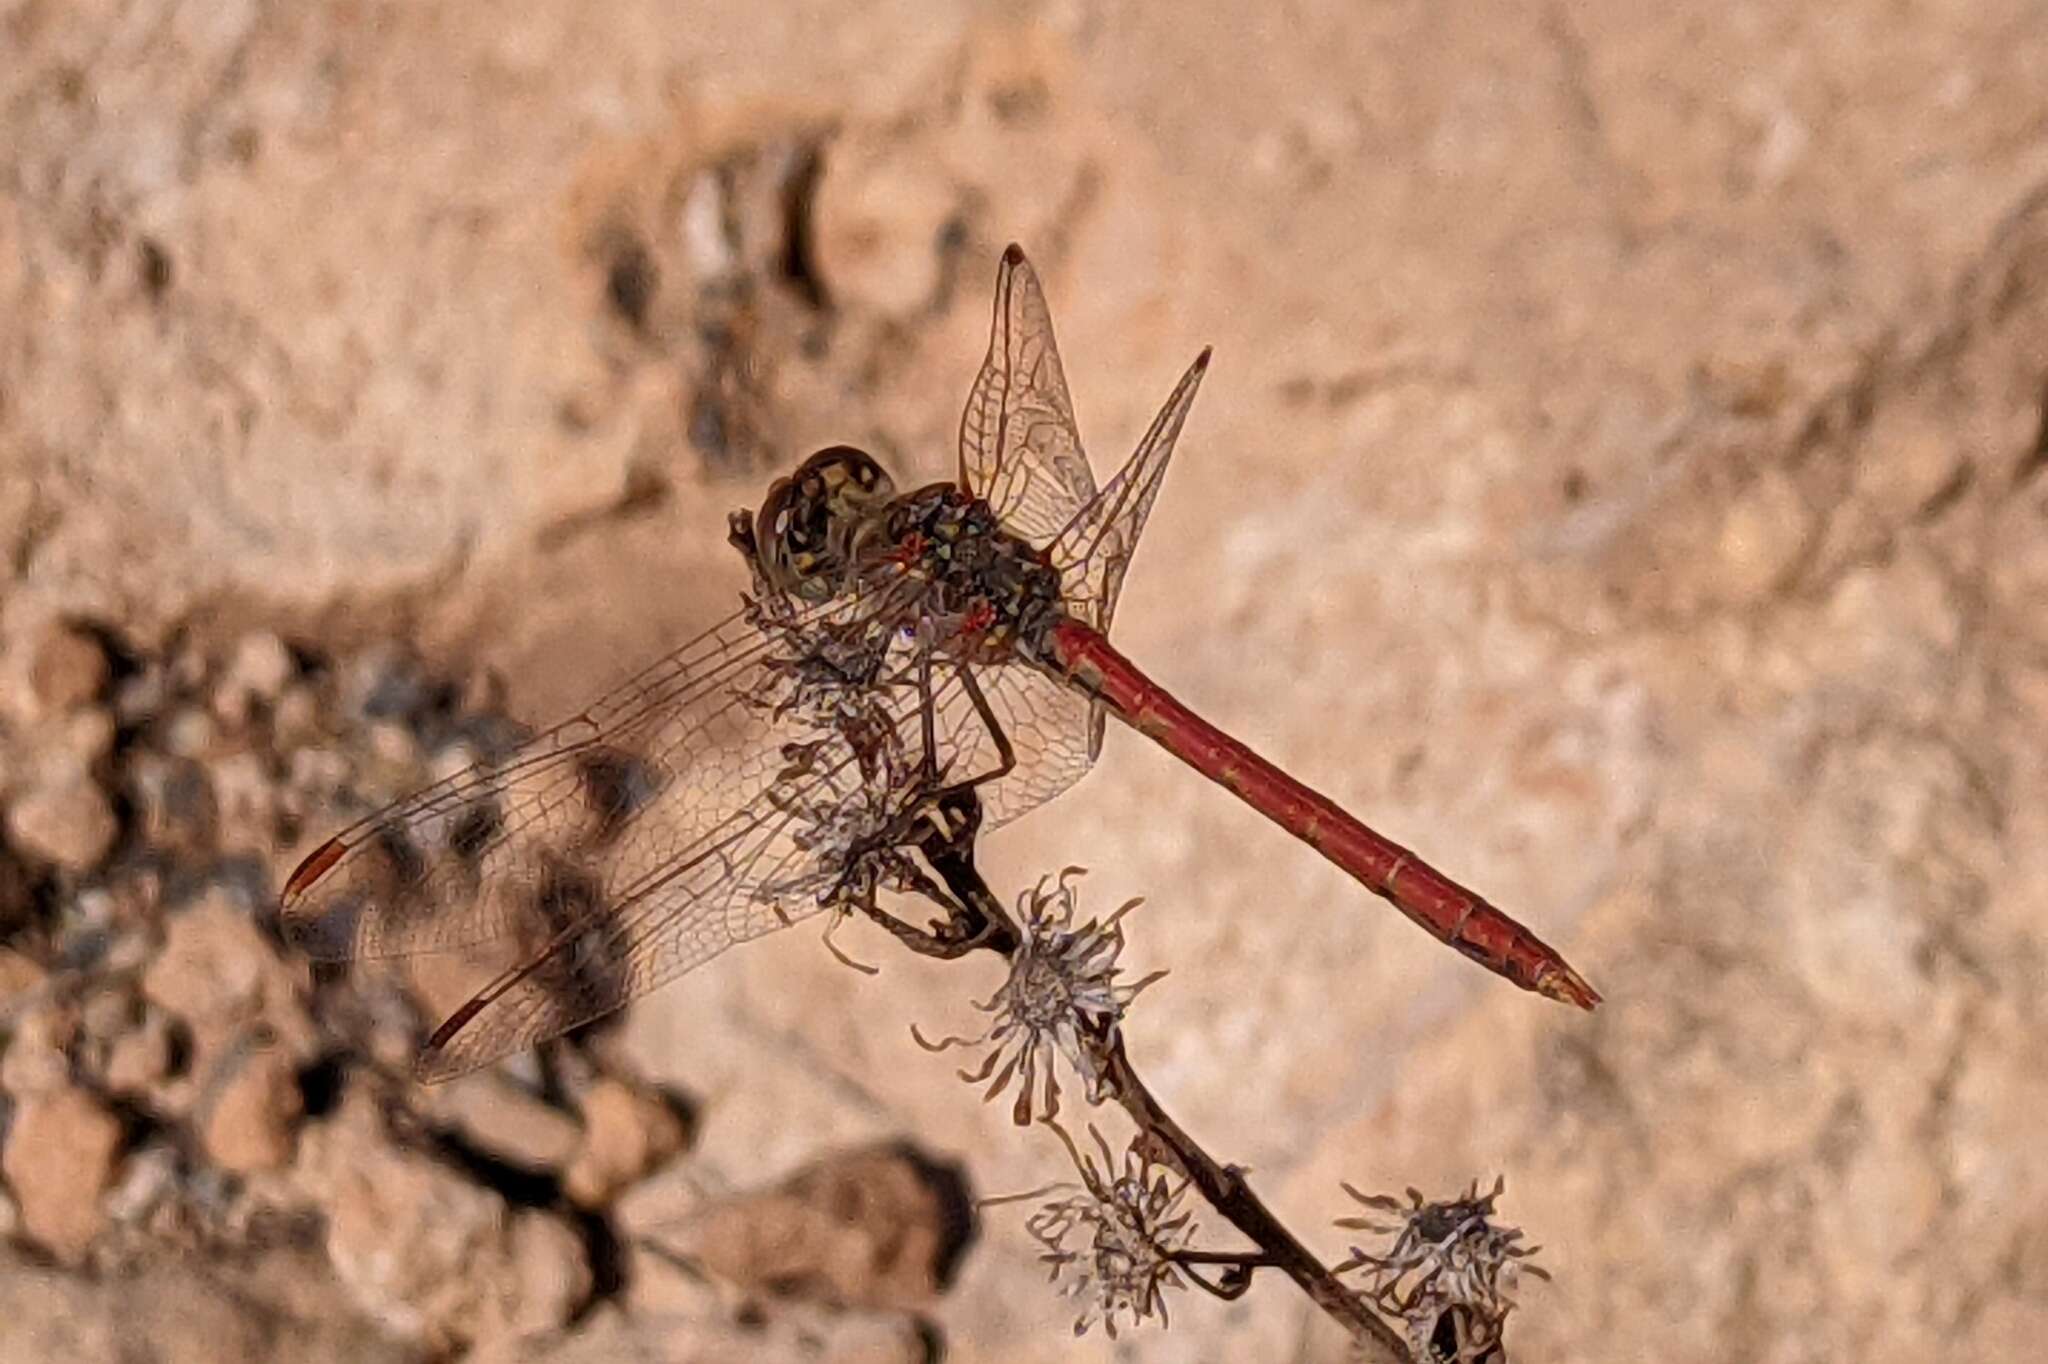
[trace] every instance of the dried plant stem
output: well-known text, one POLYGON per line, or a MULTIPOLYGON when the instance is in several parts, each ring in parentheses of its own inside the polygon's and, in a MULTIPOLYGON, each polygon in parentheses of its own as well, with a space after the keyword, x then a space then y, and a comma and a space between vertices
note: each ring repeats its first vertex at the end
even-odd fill
POLYGON ((1195 1186, 1213 1208, 1262 1250, 1262 1257, 1294 1280, 1317 1306, 1346 1329, 1365 1349, 1364 1358, 1389 1364, 1410 1364, 1410 1355, 1401 1338, 1298 1241, 1254 1193, 1237 1166, 1218 1163, 1164 1109, 1137 1075, 1119 1036, 1109 1039, 1105 1056, 1117 1098, 1133 1120, 1195 1186))
MULTIPOLYGON (((1226 1270, 1221 1285, 1203 1285, 1229 1298, 1241 1293, 1254 1269, 1278 1267, 1351 1336, 1361 1349, 1360 1358, 1379 1364, 1414 1364, 1402 1337, 1304 1247, 1254 1193, 1238 1167, 1217 1161, 1166 1111, 1132 1066, 1119 1032, 1093 1036, 1112 1091, 1157 1156, 1177 1167, 1212 1207, 1258 1248, 1256 1253, 1180 1252, 1173 1257, 1181 1265, 1221 1265, 1226 1270)), ((919 846, 924 859, 951 894, 943 903, 954 915, 949 941, 970 942, 1008 956, 1017 952, 1021 936, 1004 907, 983 880, 973 862, 973 840, 979 824, 979 806, 970 792, 936 806, 931 827, 919 846)))

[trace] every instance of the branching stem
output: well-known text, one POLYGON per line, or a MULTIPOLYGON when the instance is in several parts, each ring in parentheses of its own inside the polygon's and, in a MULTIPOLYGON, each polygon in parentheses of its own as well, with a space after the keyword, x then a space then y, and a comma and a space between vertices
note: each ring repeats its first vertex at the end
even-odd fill
MULTIPOLYGON (((1180 1252, 1173 1257, 1179 1266, 1217 1265, 1225 1268, 1218 1284, 1195 1280, 1216 1295, 1232 1299, 1246 1291, 1254 1269, 1270 1267, 1283 1271, 1362 1348, 1361 1358, 1380 1364, 1414 1364, 1403 1338, 1302 1245, 1254 1193, 1239 1167, 1217 1161, 1166 1111, 1132 1066, 1119 1031, 1090 1035, 1115 1097, 1139 1129, 1141 1142, 1193 1184, 1208 1203, 1258 1248, 1256 1252, 1180 1252)), ((942 937, 952 942, 971 942, 1010 957, 1022 942, 1017 925, 980 876, 972 855, 980 817, 978 800, 968 791, 949 794, 939 807, 918 850, 950 894, 938 900, 954 920, 942 937)))

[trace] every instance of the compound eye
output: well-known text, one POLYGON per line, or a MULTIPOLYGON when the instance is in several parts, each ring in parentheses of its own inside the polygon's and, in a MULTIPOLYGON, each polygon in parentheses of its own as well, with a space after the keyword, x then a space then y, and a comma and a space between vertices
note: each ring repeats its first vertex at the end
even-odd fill
POLYGON ((819 449, 804 463, 803 470, 817 475, 825 483, 825 495, 829 496, 847 489, 865 495, 886 497, 893 493, 893 482, 875 459, 856 447, 837 445, 819 449))

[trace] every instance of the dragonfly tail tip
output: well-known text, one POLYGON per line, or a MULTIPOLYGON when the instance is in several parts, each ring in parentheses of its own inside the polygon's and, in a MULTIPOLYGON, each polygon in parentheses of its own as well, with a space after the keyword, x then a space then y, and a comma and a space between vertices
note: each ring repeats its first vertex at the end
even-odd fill
POLYGON ((1546 972, 1535 982, 1534 989, 1549 998, 1592 1012, 1603 1001, 1603 997, 1571 967, 1558 961, 1552 970, 1546 972))

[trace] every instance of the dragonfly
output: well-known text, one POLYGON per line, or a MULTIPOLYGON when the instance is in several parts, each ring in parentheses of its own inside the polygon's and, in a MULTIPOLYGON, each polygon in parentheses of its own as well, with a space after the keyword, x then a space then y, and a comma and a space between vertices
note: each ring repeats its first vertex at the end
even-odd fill
POLYGON ((990 345, 964 406, 954 478, 902 493, 874 458, 853 446, 825 447, 771 486, 758 514, 734 512, 728 536, 747 558, 753 583, 737 610, 558 724, 362 819, 314 848, 285 881, 278 918, 286 938, 317 960, 344 961, 509 944, 509 965, 432 1033, 418 1064, 423 1079, 445 1079, 603 1016, 748 940, 914 883, 898 848, 941 795, 972 791, 993 828, 1064 793, 1096 762, 1111 715, 1232 793, 1463 955, 1521 987, 1590 1010, 1601 996, 1529 929, 1196 714, 1119 652, 1107 638, 1126 573, 1211 355, 1205 348, 1181 377, 1124 466, 1099 488, 1081 442, 1043 288, 1024 252, 1012 244, 998 266, 990 345))

